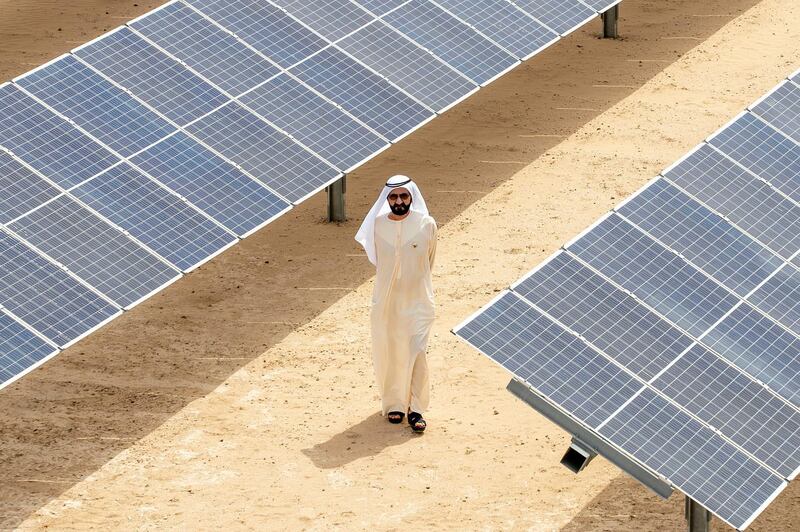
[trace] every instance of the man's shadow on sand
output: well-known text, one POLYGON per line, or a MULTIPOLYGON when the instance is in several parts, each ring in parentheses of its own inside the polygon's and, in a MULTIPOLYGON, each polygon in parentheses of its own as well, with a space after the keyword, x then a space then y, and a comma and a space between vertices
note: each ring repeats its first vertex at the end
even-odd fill
POLYGON ((421 436, 413 433, 405 418, 402 423, 398 425, 391 424, 377 412, 324 442, 301 451, 320 469, 331 469, 340 467, 361 458, 377 455, 386 448, 402 444, 421 436))

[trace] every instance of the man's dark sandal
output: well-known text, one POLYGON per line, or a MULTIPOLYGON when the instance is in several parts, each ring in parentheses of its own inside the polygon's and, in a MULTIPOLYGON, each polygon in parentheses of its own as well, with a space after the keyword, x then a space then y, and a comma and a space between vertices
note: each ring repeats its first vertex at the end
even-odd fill
POLYGON ((397 411, 392 411, 387 414, 387 418, 389 422, 394 424, 398 424, 402 422, 405 415, 403 412, 397 411))
POLYGON ((408 422, 412 429, 416 433, 421 433, 425 431, 427 425, 421 414, 414 412, 410 412, 408 416, 408 422))

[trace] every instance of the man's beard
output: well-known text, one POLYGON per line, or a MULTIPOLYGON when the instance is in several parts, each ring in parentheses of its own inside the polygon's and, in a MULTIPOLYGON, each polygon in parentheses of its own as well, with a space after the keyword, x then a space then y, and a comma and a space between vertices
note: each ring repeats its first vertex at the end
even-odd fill
POLYGON ((404 216, 409 212, 410 208, 410 203, 408 204, 402 203, 398 204, 393 202, 390 206, 392 213, 398 216, 404 216))

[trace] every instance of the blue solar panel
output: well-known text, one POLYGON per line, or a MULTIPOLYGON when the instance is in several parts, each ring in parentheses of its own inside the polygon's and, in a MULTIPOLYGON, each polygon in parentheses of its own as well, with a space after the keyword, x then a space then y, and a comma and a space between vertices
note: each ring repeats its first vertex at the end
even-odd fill
POLYGON ((80 62, 73 56, 67 56, 18 80, 17 83, 86 130, 90 134, 125 157, 137 152, 171 133, 175 129, 167 122, 149 110, 126 93, 80 62))
POLYGON ((64 346, 121 312, 115 307, 71 277, 59 267, 52 264, 14 238, 0 230, 0 274, 0 300, 4 306, 31 326, 58 345, 64 346))
POLYGON ((313 151, 344 171, 349 169, 388 145, 387 141, 383 140, 335 106, 295 80, 284 74, 267 82, 253 91, 243 96, 239 101, 255 111, 270 122, 288 133, 313 151))
POLYGON ((289 13, 330 41, 334 41, 339 39, 374 20, 374 16, 362 9, 356 4, 347 0, 274 0, 276 4, 285 9, 289 13))
POLYGON ((236 104, 231 104, 213 113, 187 128, 192 133, 223 155, 230 159, 291 202, 296 202, 339 177, 339 172, 257 117, 236 104))
POLYGON ((785 258, 791 258, 800 248, 800 207, 790 201, 709 146, 704 145, 665 174, 666 178, 721 214, 769 248, 785 258))
POLYGON ((596 15, 595 11, 578 0, 514 0, 515 4, 544 24, 561 35, 569 32, 596 15))
POLYGON ((358 4, 370 11, 376 15, 380 16, 385 14, 393 9, 395 9, 407 1, 408 0, 353 0, 358 4))
POLYGON ((182 132, 170 137, 132 158, 131 162, 153 177, 191 202, 233 232, 242 236, 289 208, 290 204, 283 200, 227 162, 217 156, 182 132))
POLYGON ((788 81, 779 87, 772 93, 752 108, 753 112, 777 128, 783 133, 800 143, 800 87, 788 81))
POLYGON ((800 147, 796 144, 748 112, 708 141, 708 142, 740 163, 795 201, 800 203, 800 147))
POLYGON ((661 178, 616 210, 621 214, 664 244, 682 255, 694 265, 706 272, 739 295, 743 297, 784 264, 783 260, 768 251, 761 245, 731 225, 722 218, 678 190, 661 178))
POLYGON ((70 124, 12 85, 0 86, 0 143, 34 168, 59 185, 66 188, 73 186, 101 172, 119 161, 114 155, 70 124))
POLYGON ((3 193, 0 197, 0 223, 7 223, 13 219, 26 213, 41 204, 53 198, 59 194, 58 190, 6 153, 0 151, 0 189, 3 193))
POLYGON ((128 165, 122 164, 76 188, 73 192, 82 201, 115 223, 182 270, 189 270, 226 246, 235 241, 234 237, 174 196, 167 193, 160 187, 128 165))
POLYGON ((550 30, 531 17, 525 15, 521 9, 505 0, 438 0, 437 3, 476 28, 521 59, 527 58, 548 44, 558 39, 558 34, 550 30))
POLYGON ((649 380, 692 345, 692 340, 651 311, 567 254, 562 252, 515 286, 513 290, 577 333, 644 380, 649 380))
POLYGON ((69 197, 63 195, 9 225, 10 229, 43 252, 67 267, 88 284, 122 307, 127 307, 179 276, 178 272, 168 266, 120 231, 99 218, 69 197))
POLYGON ((581 0, 581 2, 587 5, 593 9, 599 12, 603 12, 613 5, 620 3, 621 0, 581 0))
POLYGON ((519 60, 495 45, 468 26, 426 0, 412 0, 402 7, 386 16, 384 20, 434 53, 478 84, 483 84, 517 64, 519 60))
POLYGON ((136 96, 171 120, 182 126, 210 112, 228 101, 227 97, 176 61, 147 42, 128 28, 122 28, 76 51, 76 55, 113 80, 130 91, 136 96))
POLYGON ((776 321, 780 323, 800 337, 800 271, 790 266, 786 266, 749 297, 749 301, 776 321))
POLYGON ((476 86, 426 51, 408 40, 381 22, 377 22, 347 37, 338 43, 340 47, 414 96, 436 111, 442 110, 475 90, 476 86))
POLYGON ((56 353, 57 349, 48 344, 4 312, 0 310, 0 388, 23 372, 48 357, 56 353))
POLYGON ((361 65, 336 48, 329 48, 290 69, 293 74, 392 141, 407 133, 424 121, 433 116, 432 112, 396 88, 385 79, 361 65))
POLYGON ((694 336, 699 336, 737 304, 738 299, 655 241, 613 214, 566 249, 571 252, 648 304, 661 314, 694 336))
POLYGON ((199 9, 224 27, 280 65, 286 68, 308 57, 326 46, 327 42, 278 8, 266 2, 219 0, 188 0, 189 4, 199 9))
POLYGON ((651 390, 646 389, 624 408, 600 430, 601 434, 646 465, 664 475, 675 485, 694 500, 713 511, 733 526, 741 529, 770 500, 785 486, 785 482, 709 429, 651 390))
POLYGON ((630 376, 530 306, 513 293, 506 292, 490 307, 457 332, 466 340, 572 414, 588 427, 597 427, 634 395, 641 386, 630 376))
POLYGON ((207 79, 232 95, 237 96, 279 72, 277 67, 241 42, 192 9, 181 3, 172 3, 132 23, 133 28, 182 61, 207 79))
POLYGON ((653 382, 653 386, 691 413, 701 419, 788 479, 800 466, 800 458, 796 451, 800 446, 800 412, 736 369, 722 361, 702 346, 695 345, 653 382))

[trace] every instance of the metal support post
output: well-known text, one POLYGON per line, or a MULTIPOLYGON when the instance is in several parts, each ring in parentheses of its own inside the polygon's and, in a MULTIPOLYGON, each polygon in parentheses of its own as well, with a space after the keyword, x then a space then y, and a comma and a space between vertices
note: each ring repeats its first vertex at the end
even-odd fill
POLYGON ((328 197, 328 218, 330 222, 342 222, 346 221, 345 202, 344 194, 346 193, 346 176, 344 176, 327 187, 328 197))
POLYGON ((618 36, 618 27, 619 3, 606 11, 601 15, 603 23, 603 38, 612 38, 616 39, 618 36))
POLYGON ((712 515, 708 510, 692 499, 688 495, 685 498, 685 516, 689 532, 709 532, 712 515))

